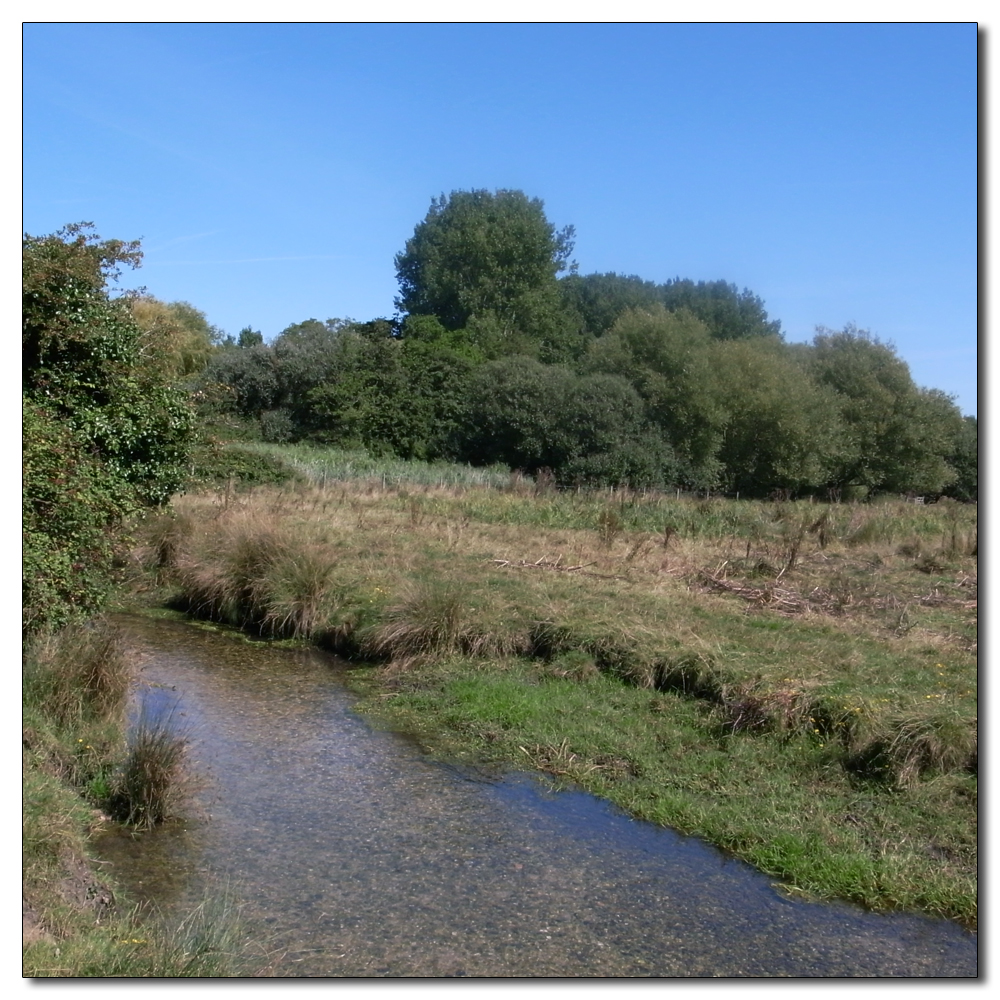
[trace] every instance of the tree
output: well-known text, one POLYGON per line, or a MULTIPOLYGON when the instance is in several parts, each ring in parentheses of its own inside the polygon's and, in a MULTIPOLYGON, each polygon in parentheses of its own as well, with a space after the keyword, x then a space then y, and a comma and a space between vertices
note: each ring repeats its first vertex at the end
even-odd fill
MULTIPOLYGON (((390 337, 374 337, 353 329, 345 332, 339 339, 334 360, 324 381, 308 391, 302 407, 297 411, 299 427, 316 437, 350 447, 362 446, 375 453, 392 453, 405 458, 423 458, 428 456, 428 446, 437 418, 436 403, 445 405, 447 376, 437 381, 427 365, 422 364, 427 353, 426 345, 402 343, 390 337)), ((459 365, 469 363, 460 358, 459 365)))
POLYGON ((108 585, 115 536, 124 519, 144 506, 163 504, 181 486, 194 419, 184 393, 173 385, 169 365, 150 363, 149 338, 136 322, 128 297, 111 298, 106 285, 126 266, 137 266, 142 256, 137 243, 99 239, 88 224, 77 224, 43 237, 24 236, 22 251, 23 277, 22 376, 23 420, 23 627, 26 632, 60 625, 72 618, 98 610, 108 585))
POLYGON ((461 438, 460 459, 478 465, 501 463, 517 469, 533 472, 542 467, 555 468, 569 456, 572 446, 565 426, 560 426, 561 404, 573 374, 563 366, 544 365, 529 357, 514 356, 489 362, 476 369, 468 387, 461 438))
POLYGON ((109 472, 133 486, 141 503, 163 504, 181 485, 193 418, 184 393, 175 387, 161 366, 146 363, 143 332, 135 322, 128 297, 111 298, 105 284, 119 275, 121 266, 137 267, 142 255, 137 244, 114 240, 102 241, 90 232, 90 224, 76 224, 45 237, 24 236, 23 249, 22 389, 26 400, 46 407, 80 433, 109 472))
POLYGON ((810 366, 815 381, 835 391, 841 421, 844 426, 844 445, 834 463, 831 484, 871 491, 938 493, 957 478, 947 459, 960 432, 961 415, 948 396, 936 390, 920 389, 913 383, 907 363, 897 356, 894 346, 881 343, 868 332, 849 324, 842 332, 819 327, 813 342, 810 366))
POLYGON ((748 496, 766 496, 777 490, 797 491, 827 482, 831 457, 837 453, 842 432, 835 393, 816 384, 783 343, 761 337, 713 342, 712 349, 713 364, 719 383, 719 400, 727 415, 718 456, 724 467, 722 479, 726 489, 748 496))
POLYGON ((736 285, 721 280, 708 282, 677 278, 658 287, 660 300, 668 310, 687 309, 706 324, 713 338, 723 340, 762 336, 781 337, 780 321, 769 321, 762 300, 748 289, 739 292, 736 285))
POLYGON ((670 313, 659 304, 648 310, 629 310, 620 317, 609 332, 593 343, 582 365, 585 371, 621 375, 632 384, 646 403, 648 417, 685 468, 684 479, 690 486, 702 487, 716 485, 720 468, 717 455, 722 439, 726 413, 719 397, 719 387, 710 351, 711 337, 706 325, 686 310, 670 313))
POLYGON ((236 346, 243 349, 261 345, 265 342, 262 333, 254 329, 248 325, 240 330, 237 341, 236 346))
POLYGON ((978 430, 977 417, 967 415, 962 418, 961 426, 947 460, 949 465, 955 470, 957 479, 945 489, 945 495, 967 502, 978 502, 978 430))
POLYGON ((275 398, 271 405, 289 408, 293 413, 301 410, 310 391, 332 378, 338 365, 343 334, 353 328, 353 320, 332 318, 324 322, 312 319, 288 326, 276 337, 270 347, 276 379, 278 383, 275 398))
POLYGON ((208 401, 211 409, 235 413, 247 418, 258 419, 263 412, 277 407, 280 402, 281 390, 274 350, 263 343, 239 349, 223 350, 213 357, 198 381, 198 397, 208 401))
POLYGON ((564 366, 544 365, 529 357, 515 356, 487 363, 470 374, 456 457, 478 465, 500 463, 533 473, 545 467, 553 471, 561 483, 660 485, 673 474, 673 462, 669 447, 650 430, 642 399, 625 379, 605 373, 579 376, 564 366))
POLYGON ((396 307, 411 315, 434 315, 447 330, 470 328, 477 343, 492 357, 523 351, 526 341, 559 341, 567 322, 555 276, 565 268, 573 246, 573 227, 557 231, 544 214, 543 203, 516 190, 458 191, 432 200, 429 211, 395 261, 400 290, 396 307))
POLYGON ((635 308, 651 309, 660 301, 660 287, 651 281, 646 281, 635 275, 622 275, 612 272, 583 275, 571 274, 560 279, 560 288, 564 301, 580 318, 581 326, 589 337, 598 337, 607 332, 624 312, 635 308))
POLYGON ((187 302, 164 303, 148 294, 129 299, 132 315, 143 336, 142 354, 155 364, 160 365, 167 377, 177 378, 199 373, 205 368, 221 340, 221 333, 207 322, 205 314, 187 302))

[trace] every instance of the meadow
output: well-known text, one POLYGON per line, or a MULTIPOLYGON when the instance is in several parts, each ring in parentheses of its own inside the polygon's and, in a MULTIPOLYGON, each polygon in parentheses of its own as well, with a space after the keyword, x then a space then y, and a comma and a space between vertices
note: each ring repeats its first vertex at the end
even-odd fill
POLYGON ((606 797, 635 815, 702 837, 771 873, 790 892, 849 899, 877 909, 912 909, 977 925, 977 507, 948 501, 922 506, 892 498, 864 504, 744 501, 622 491, 574 492, 509 474, 484 484, 480 471, 362 460, 350 453, 258 445, 257 457, 295 469, 289 482, 240 490, 232 484, 187 494, 142 525, 130 567, 133 592, 268 638, 314 641, 350 659, 350 679, 372 719, 415 733, 432 752, 446 758, 488 760, 541 770, 606 797))

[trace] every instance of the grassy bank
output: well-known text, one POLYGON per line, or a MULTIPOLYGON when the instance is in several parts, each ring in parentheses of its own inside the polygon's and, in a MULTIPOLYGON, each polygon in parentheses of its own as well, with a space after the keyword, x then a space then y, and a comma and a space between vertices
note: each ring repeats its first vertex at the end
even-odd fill
POLYGON ((684 500, 668 496, 557 494, 521 480, 500 489, 470 485, 434 486, 370 475, 360 480, 181 497, 170 514, 147 523, 133 570, 136 589, 173 584, 176 602, 187 610, 268 636, 309 638, 365 663, 352 673, 368 712, 411 730, 440 753, 508 761, 572 779, 641 816, 706 838, 804 891, 885 908, 902 907, 976 923, 976 573, 976 508, 887 502, 865 506, 684 500))
POLYGON ((200 907, 175 924, 166 924, 131 907, 109 874, 98 869, 89 852, 91 836, 104 825, 116 820, 139 832, 171 815, 183 746, 176 736, 152 723, 142 722, 127 733, 125 711, 134 657, 111 627, 96 622, 33 641, 24 661, 23 735, 23 892, 24 934, 23 975, 31 977, 149 977, 232 976, 246 968, 244 935, 232 903, 218 900, 200 907))

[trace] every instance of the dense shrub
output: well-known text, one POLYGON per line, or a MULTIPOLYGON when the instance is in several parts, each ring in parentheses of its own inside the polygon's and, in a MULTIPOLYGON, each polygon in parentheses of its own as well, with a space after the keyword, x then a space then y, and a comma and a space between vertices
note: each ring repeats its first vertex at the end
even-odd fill
POLYGON ((115 530, 125 516, 143 506, 163 504, 182 484, 194 418, 183 393, 171 384, 162 366, 147 363, 142 351, 145 340, 125 299, 110 299, 106 286, 122 265, 136 266, 141 256, 137 244, 98 240, 81 224, 44 237, 23 237, 22 393, 23 403, 24 629, 31 630, 54 626, 97 609, 106 590, 115 530))
POLYGON ((86 439, 48 408, 26 403, 23 407, 23 474, 22 479, 23 547, 22 621, 26 631, 62 624, 97 612, 106 594, 113 555, 113 526, 137 507, 133 493, 88 453, 86 439))

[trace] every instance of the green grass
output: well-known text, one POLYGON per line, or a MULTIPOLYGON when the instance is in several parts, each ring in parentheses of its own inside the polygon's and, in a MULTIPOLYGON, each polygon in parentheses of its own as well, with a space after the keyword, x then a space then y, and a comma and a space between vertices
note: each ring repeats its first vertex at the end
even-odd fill
POLYGON ((414 678, 380 677, 375 669, 353 674, 356 687, 370 697, 363 707, 394 726, 416 733, 441 756, 494 760, 542 770, 610 799, 636 816, 705 838, 809 894, 847 899, 875 908, 906 908, 976 923, 975 830, 968 827, 975 808, 975 777, 959 770, 941 774, 904 796, 878 783, 857 781, 839 765, 837 750, 821 737, 767 735, 752 738, 728 736, 718 727, 718 715, 708 704, 674 694, 641 690, 600 673, 576 679, 560 676, 562 665, 507 661, 502 666, 454 658, 414 678))
POLYGON ((316 485, 338 482, 372 482, 384 486, 414 485, 444 487, 463 486, 485 486, 497 488, 509 485, 512 479, 510 471, 504 466, 481 468, 446 462, 428 462, 398 459, 387 456, 374 456, 363 450, 352 450, 303 444, 270 444, 262 442, 240 444, 240 450, 276 459, 316 485))
POLYGON ((267 975, 267 955, 253 956, 248 946, 247 931, 237 905, 228 894, 215 896, 194 907, 180 920, 168 920, 134 910, 102 920, 101 924, 75 919, 63 936, 32 941, 23 949, 23 976, 37 978, 207 978, 267 975))

